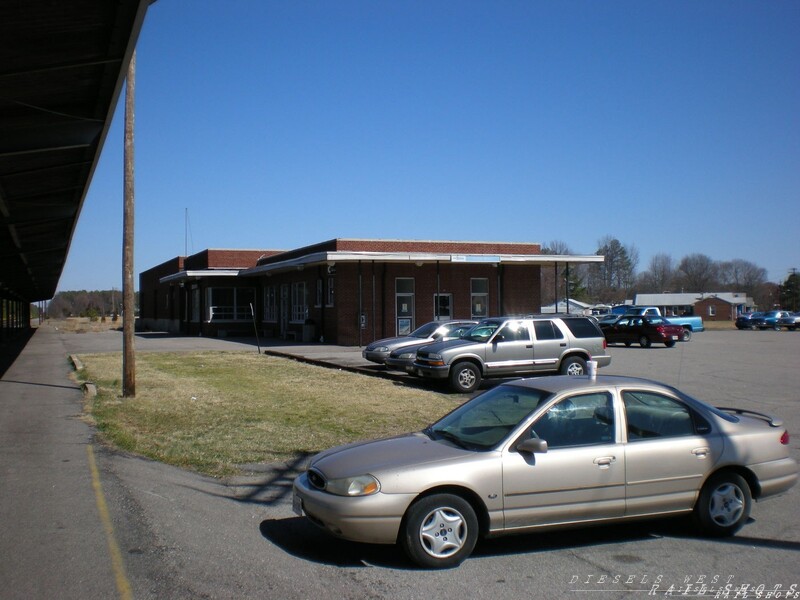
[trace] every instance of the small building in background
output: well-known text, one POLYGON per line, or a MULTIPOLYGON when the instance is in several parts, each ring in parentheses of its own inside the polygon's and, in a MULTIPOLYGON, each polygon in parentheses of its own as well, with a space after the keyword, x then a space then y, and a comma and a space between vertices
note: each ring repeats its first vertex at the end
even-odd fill
POLYGON ((675 293, 653 294, 636 294, 634 304, 638 306, 658 306, 664 316, 695 315, 709 321, 735 321, 737 315, 752 310, 754 302, 745 293, 731 292, 719 292, 715 293, 675 293))

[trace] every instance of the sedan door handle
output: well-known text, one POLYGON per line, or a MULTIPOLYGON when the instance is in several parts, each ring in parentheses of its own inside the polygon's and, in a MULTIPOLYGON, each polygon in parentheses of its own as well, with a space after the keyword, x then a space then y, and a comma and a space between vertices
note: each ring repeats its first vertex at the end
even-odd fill
POLYGON ((704 458, 709 454, 710 450, 710 448, 706 447, 701 447, 692 450, 692 454, 693 454, 699 459, 704 458))
POLYGON ((594 459, 593 463, 602 469, 608 469, 612 463, 616 461, 616 456, 606 456, 604 457, 599 457, 594 459))

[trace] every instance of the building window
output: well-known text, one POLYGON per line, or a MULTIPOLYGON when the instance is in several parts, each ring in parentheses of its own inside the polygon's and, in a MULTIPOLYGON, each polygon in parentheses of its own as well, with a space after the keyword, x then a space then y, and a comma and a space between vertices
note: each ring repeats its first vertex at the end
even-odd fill
POLYGON ((200 322, 200 307, 201 293, 200 288, 196 286, 192 288, 192 322, 200 322))
POLYGON ((708 313, 710 317, 715 317, 716 315, 716 306, 712 305, 709 305, 708 308, 708 313))
POLYGON ((294 282, 291 287, 291 322, 305 322, 308 313, 308 309, 306 295, 306 287, 305 282, 294 282))
POLYGON ((251 316, 250 304, 255 302, 255 290, 251 288, 212 287, 207 289, 207 301, 206 318, 208 322, 233 321, 249 320, 251 316))
POLYGON ((263 318, 265 322, 277 322, 278 315, 277 306, 277 291, 276 286, 266 286, 264 289, 264 307, 263 318))
POLYGON ((435 309, 434 320, 452 320, 452 294, 434 294, 434 303, 435 309))
POLYGON ((470 280, 471 288, 471 314, 472 318, 484 318, 488 316, 488 303, 489 281, 487 278, 474 278, 470 280))
POLYGON ((334 292, 333 290, 334 280, 333 276, 326 279, 318 279, 316 285, 316 294, 315 307, 319 307, 322 306, 323 298, 326 307, 333 307, 334 292))

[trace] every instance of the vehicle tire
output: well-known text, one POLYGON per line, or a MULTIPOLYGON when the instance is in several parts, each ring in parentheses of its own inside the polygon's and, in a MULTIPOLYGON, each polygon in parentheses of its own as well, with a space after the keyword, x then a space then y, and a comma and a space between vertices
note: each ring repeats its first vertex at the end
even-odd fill
POLYGON ((773 327, 774 330, 776 331, 780 331, 781 327, 779 323, 778 325, 777 322, 773 327))
POLYGON ((456 391, 462 393, 470 393, 477 389, 481 382, 481 373, 478 367, 474 363, 466 361, 457 363, 451 368, 450 377, 450 383, 452 388, 456 391))
POLYGON ((643 335, 639 338, 639 343, 642 348, 648 348, 651 346, 651 342, 649 338, 647 336, 643 335))
POLYGON ((625 341, 627 342, 624 342, 624 345, 627 347, 629 347, 633 344, 629 341, 625 341))
POLYGON ((732 536, 748 521, 752 503, 751 491, 746 481, 740 475, 730 472, 722 472, 714 475, 706 482, 701 491, 694 509, 694 516, 702 532, 709 536, 718 537, 732 536))
POLYGON ((689 329, 684 328, 684 331, 682 341, 687 342, 691 340, 692 338, 693 332, 689 329))
POLYGON ((585 360, 577 356, 573 356, 565 359, 562 363, 560 369, 560 374, 565 375, 579 376, 587 374, 587 365, 585 360))
POLYGON ((409 507, 401 526, 400 543, 409 558, 418 565, 428 568, 444 568, 455 567, 470 555, 478 539, 479 527, 475 512, 471 505, 462 497, 452 494, 437 494, 419 499, 409 507))
POLYGON ((675 346, 676 345, 676 341, 674 340, 667 340, 666 339, 665 344, 667 348, 671 348, 675 346))

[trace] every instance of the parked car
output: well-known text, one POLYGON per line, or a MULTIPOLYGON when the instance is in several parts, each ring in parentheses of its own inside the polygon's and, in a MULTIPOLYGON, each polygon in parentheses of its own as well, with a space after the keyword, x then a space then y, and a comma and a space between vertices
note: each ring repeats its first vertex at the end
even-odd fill
POLYGON ((613 308, 612 311, 618 314, 648 316, 662 316, 668 321, 673 324, 682 326, 684 330, 683 337, 683 341, 690 341, 694 332, 702 332, 705 328, 702 318, 698 316, 685 314, 680 316, 674 316, 662 315, 661 311, 659 307, 651 306, 622 305, 613 308))
MULTIPOLYGON (((417 350, 423 346, 429 344, 429 340, 415 344, 403 346, 390 352, 389 357, 385 360, 385 364, 389 369, 405 371, 413 375, 414 371, 413 364, 416 358, 417 350)), ((443 326, 443 334, 439 339, 442 341, 461 338, 478 321, 468 321, 464 322, 453 322, 443 326)))
POLYGON ((597 319, 598 324, 602 327, 605 324, 609 324, 613 323, 618 320, 621 316, 620 314, 612 313, 604 315, 597 319))
POLYGON ((735 323, 736 327, 741 330, 748 330, 755 329, 755 327, 752 320, 763 316, 765 314, 762 312, 751 312, 749 313, 744 313, 737 316, 735 323))
POLYGON ((442 338, 449 330, 449 326, 454 324, 473 326, 478 321, 472 320, 451 320, 449 321, 434 321, 426 323, 413 331, 407 336, 403 336, 381 339, 368 344, 362 352, 363 358, 379 364, 384 364, 392 351, 405 346, 416 345, 422 342, 432 342, 442 338))
POLYGON ((413 365, 416 375, 433 380, 447 379, 455 391, 465 393, 475 391, 485 377, 549 373, 579 375, 587 373, 587 361, 594 360, 600 368, 611 363, 605 338, 594 320, 584 316, 554 315, 541 315, 526 317, 501 317, 482 320, 459 339, 429 344, 419 349, 413 365))
POLYGON ((779 326, 782 328, 786 328, 792 331, 797 329, 800 325, 800 312, 789 313, 789 316, 785 316, 779 319, 779 326))
POLYGON ((768 329, 780 330, 780 325, 779 320, 790 315, 788 311, 774 310, 763 313, 761 316, 753 318, 751 322, 754 328, 763 330, 768 329))
POLYGON ((666 385, 641 379, 614 376, 580 377, 563 376, 517 380, 497 386, 473 398, 421 432, 332 448, 313 457, 307 470, 294 480, 293 509, 333 535, 357 542, 400 545, 413 562, 430 569, 456 566, 470 555, 479 537, 569 526, 692 513, 699 531, 711 536, 731 536, 748 522, 753 502, 783 493, 797 483, 797 464, 789 455, 789 433, 779 418, 747 410, 715 408, 666 385))
POLYGON ((614 343, 623 343, 627 346, 637 342, 642 348, 649 348, 652 343, 663 343, 668 347, 672 347, 685 336, 683 326, 672 324, 663 317, 657 316, 624 315, 611 323, 601 323, 600 327, 609 344, 614 343))

